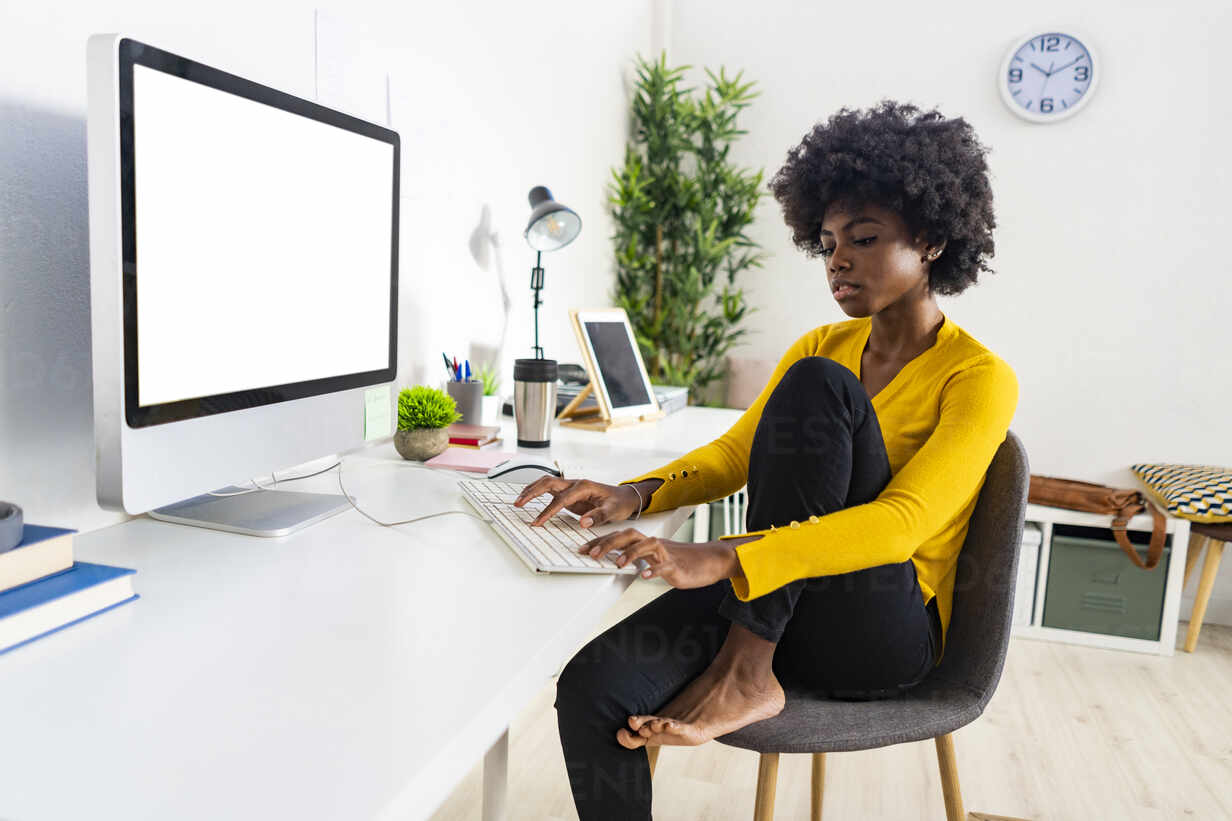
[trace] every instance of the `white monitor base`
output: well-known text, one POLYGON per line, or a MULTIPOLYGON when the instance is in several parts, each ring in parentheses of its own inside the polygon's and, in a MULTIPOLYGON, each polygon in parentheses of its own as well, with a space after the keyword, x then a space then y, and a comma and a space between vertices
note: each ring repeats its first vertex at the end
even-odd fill
POLYGON ((275 537, 288 535, 348 509, 351 505, 343 495, 274 490, 239 493, 239 488, 228 488, 218 492, 232 492, 238 495, 225 496, 201 495, 149 512, 150 517, 158 520, 255 536, 275 537))

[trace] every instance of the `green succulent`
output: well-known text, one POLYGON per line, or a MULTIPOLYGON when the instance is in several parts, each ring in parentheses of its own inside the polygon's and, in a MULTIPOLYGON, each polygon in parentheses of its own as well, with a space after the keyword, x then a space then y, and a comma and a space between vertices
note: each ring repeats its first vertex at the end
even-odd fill
POLYGON ((409 388, 405 388, 400 392, 398 400, 398 430, 410 430, 424 428, 442 428, 455 422, 463 417, 457 412, 456 403, 453 398, 441 390, 422 385, 409 388))

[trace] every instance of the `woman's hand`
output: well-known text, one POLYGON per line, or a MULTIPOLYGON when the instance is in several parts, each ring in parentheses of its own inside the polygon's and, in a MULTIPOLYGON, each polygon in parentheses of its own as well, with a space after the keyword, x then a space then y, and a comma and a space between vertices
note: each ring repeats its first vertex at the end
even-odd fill
POLYGON ((598 538, 580 548, 579 552, 600 559, 613 551, 619 551, 621 555, 614 561, 621 567, 639 559, 650 565, 639 574, 644 578, 661 577, 675 588, 686 589, 707 586, 723 579, 744 576, 734 546, 757 538, 699 543, 687 543, 647 536, 631 527, 598 538))
MULTIPOLYGON (((584 479, 568 479, 546 476, 526 485, 513 504, 519 508, 530 500, 546 493, 552 494, 553 499, 530 524, 538 527, 562 508, 581 516, 580 525, 585 528, 604 523, 627 519, 638 511, 641 499, 650 496, 649 491, 643 490, 640 499, 637 491, 628 485, 613 486, 584 479)), ((653 480, 660 484, 662 480, 653 480)))

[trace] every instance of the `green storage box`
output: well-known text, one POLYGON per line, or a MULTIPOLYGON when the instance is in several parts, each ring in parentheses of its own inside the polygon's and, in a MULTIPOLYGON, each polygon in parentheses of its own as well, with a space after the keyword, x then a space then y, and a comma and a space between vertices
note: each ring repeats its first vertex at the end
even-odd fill
MULTIPOLYGON (((1117 543, 1110 529, 1058 524, 1054 526, 1051 542, 1043 621, 1043 626, 1158 641, 1159 636, 1165 586, 1171 554, 1171 533, 1166 536, 1163 554, 1158 565, 1150 571, 1136 567, 1117 543)), ((1140 546, 1139 555, 1145 557, 1150 533, 1129 531, 1130 542, 1140 546)))

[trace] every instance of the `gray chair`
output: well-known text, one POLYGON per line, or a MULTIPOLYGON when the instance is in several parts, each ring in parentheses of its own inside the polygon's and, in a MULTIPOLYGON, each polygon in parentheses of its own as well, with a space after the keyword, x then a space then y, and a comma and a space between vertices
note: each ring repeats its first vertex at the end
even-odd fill
MULTIPOLYGON (((993 458, 970 522, 968 534, 959 557, 951 618, 943 661, 923 682, 896 698, 868 701, 826 700, 788 689, 785 709, 777 716, 716 739, 724 744, 761 753, 754 816, 755 821, 772 819, 779 754, 784 753, 812 753, 812 820, 821 819, 825 753, 870 749, 931 738, 935 740, 948 821, 965 821, 951 733, 976 719, 988 704, 999 682, 1009 642, 1018 562, 1028 495, 1029 463, 1022 442, 1011 430, 993 458)), ((650 748, 652 774, 659 748, 650 748)), ((999 818, 973 813, 971 819, 999 818)))

